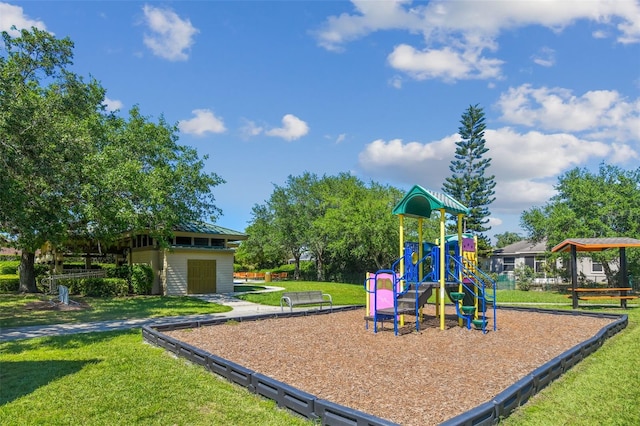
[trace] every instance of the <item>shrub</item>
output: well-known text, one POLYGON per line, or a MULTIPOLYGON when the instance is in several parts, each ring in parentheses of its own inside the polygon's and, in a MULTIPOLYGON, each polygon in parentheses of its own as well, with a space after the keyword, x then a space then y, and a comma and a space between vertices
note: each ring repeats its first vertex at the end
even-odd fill
POLYGON ((65 262, 63 266, 64 270, 81 270, 85 269, 86 264, 83 262, 65 262))
POLYGON ((34 267, 34 272, 37 279, 44 276, 45 275, 49 272, 49 265, 43 264, 35 264, 34 267))
POLYGON ((75 281, 79 281, 83 291, 80 294, 91 297, 102 297, 125 296, 128 294, 128 284, 126 280, 119 278, 86 278, 75 281))
POLYGON ((104 263, 106 264, 99 264, 101 271, 102 269, 105 273, 105 277, 108 278, 116 278, 116 265, 114 264, 108 264, 104 263))
POLYGON ((535 278, 535 271, 530 266, 524 265, 520 265, 515 268, 514 272, 519 289, 523 291, 529 291, 532 285, 535 278))
POLYGON ((126 280, 119 278, 84 278, 80 279, 68 279, 56 281, 56 285, 63 285, 68 287, 71 294, 93 297, 103 297, 126 296, 128 293, 128 284, 126 280))
POLYGON ((19 279, 18 275, 14 274, 2 274, 0 277, 0 292, 5 293, 10 292, 14 292, 18 291, 19 287, 19 279))
POLYGON ((145 264, 135 264, 131 266, 130 281, 132 292, 139 295, 147 295, 151 293, 154 277, 153 270, 149 265, 145 264))
MULTIPOLYGON (((300 272, 302 280, 313 281, 316 277, 316 269, 315 262, 311 261, 300 261, 300 272)), ((291 278, 292 280, 295 269, 295 264, 284 264, 286 265, 281 265, 271 271, 275 273, 287 272, 290 280, 291 278)))
POLYGON ((17 274, 18 266, 19 268, 20 261, 1 261, 0 264, 0 275, 13 275, 17 274))

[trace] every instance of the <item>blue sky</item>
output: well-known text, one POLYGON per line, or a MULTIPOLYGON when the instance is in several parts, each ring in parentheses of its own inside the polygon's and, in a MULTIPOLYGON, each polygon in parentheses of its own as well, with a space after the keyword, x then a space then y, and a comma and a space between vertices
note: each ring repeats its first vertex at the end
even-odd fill
POLYGON ((488 234, 519 231, 519 214, 548 200, 559 175, 576 166, 595 170, 603 162, 634 170, 640 163, 640 1, 386 1, 44 1, 0 2, 0 29, 38 27, 75 41, 74 72, 95 78, 107 89, 107 107, 125 112, 135 104, 153 120, 161 116, 180 127, 180 142, 210 156, 205 167, 227 181, 213 190, 223 214, 216 223, 242 232, 250 221, 252 206, 269 198, 274 184, 283 185, 287 177, 309 171, 320 175, 350 172, 366 182, 371 180, 407 190, 416 183, 440 192, 454 154, 460 116, 469 105, 479 104, 485 110, 487 127, 485 136, 496 184, 496 201, 490 206, 492 230, 488 234))

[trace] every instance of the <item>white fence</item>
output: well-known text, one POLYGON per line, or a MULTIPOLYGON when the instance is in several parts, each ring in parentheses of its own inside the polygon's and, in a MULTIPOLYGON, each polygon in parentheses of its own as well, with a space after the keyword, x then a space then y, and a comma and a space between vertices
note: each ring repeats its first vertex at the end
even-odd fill
POLYGON ((54 294, 58 290, 58 286, 56 285, 56 281, 61 280, 77 279, 86 278, 101 278, 105 277, 106 271, 102 270, 72 270, 66 273, 54 275, 50 275, 43 278, 41 282, 43 286, 49 286, 49 293, 54 294))

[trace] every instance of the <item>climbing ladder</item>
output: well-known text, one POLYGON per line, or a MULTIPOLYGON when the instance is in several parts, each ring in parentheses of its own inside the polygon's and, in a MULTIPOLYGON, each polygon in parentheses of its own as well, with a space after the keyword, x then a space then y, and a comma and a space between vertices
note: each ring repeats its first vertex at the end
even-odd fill
POLYGON ((464 321, 469 330, 472 324, 475 329, 482 330, 485 334, 487 331, 487 325, 489 321, 487 317, 488 304, 492 305, 493 312, 493 331, 497 330, 496 317, 496 305, 495 300, 496 284, 494 280, 475 266, 470 264, 466 259, 454 256, 450 256, 450 260, 455 266, 454 271, 448 270, 447 272, 448 276, 458 282, 459 286, 458 291, 452 291, 448 292, 448 296, 454 303, 456 310, 456 315, 464 321), (461 281, 456 277, 463 276, 461 281))

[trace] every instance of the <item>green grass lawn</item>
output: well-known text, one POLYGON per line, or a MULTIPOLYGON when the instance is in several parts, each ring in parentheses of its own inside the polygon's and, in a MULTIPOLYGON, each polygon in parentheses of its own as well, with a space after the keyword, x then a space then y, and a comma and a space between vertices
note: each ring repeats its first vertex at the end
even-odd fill
POLYGON ((307 425, 311 424, 277 407, 275 403, 257 396, 212 374, 201 367, 168 355, 164 350, 143 343, 140 331, 93 333, 0 343, 0 425, 252 425, 307 425))
POLYGON ((356 284, 331 283, 325 282, 290 281, 280 281, 271 283, 274 286, 283 287, 284 290, 274 292, 262 293, 252 293, 236 296, 239 298, 251 302, 274 306, 279 306, 282 293, 286 291, 303 291, 318 290, 331 295, 334 306, 339 305, 364 305, 366 300, 364 286, 356 284))
POLYGON ((640 425, 640 308, 635 307, 624 311, 617 309, 616 313, 626 312, 629 317, 629 324, 627 328, 609 340, 599 349, 531 399, 528 403, 516 410, 503 424, 507 426, 538 425, 640 425))
MULTIPOLYGON (((237 386, 229 384, 201 368, 167 354, 162 350, 142 343, 139 331, 96 333, 35 339, 0 343, 0 424, 228 424, 239 425, 260 423, 268 425, 310 424, 278 409, 273 402, 263 400, 237 386)), ((601 348, 546 388, 502 423, 508 426, 564 424, 579 425, 640 425, 640 309, 636 305, 627 310, 594 307, 588 308, 590 312, 625 313, 629 315, 629 326, 604 344, 601 348)), ((172 297, 124 298, 85 300, 95 308, 93 314, 78 312, 48 312, 48 316, 31 319, 32 312, 24 312, 24 304, 37 298, 1 295, 0 300, 0 326, 39 323, 47 323, 203 313, 221 307, 192 298, 172 297)), ((361 285, 286 281, 273 283, 290 291, 319 290, 332 295, 335 304, 364 304, 365 292, 361 285)), ((570 309, 571 301, 562 294, 532 291, 500 290, 497 294, 499 305, 534 303, 557 309, 570 309)), ((263 304, 279 305, 281 292, 243 295, 244 299, 263 304)))
POLYGON ((190 297, 160 296, 143 296, 108 298, 95 298, 71 296, 72 300, 89 305, 90 309, 73 311, 35 310, 27 309, 31 303, 50 300, 55 296, 35 295, 20 295, 0 294, 0 328, 81 322, 173 316, 227 312, 232 308, 190 297))

